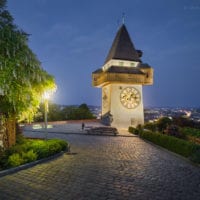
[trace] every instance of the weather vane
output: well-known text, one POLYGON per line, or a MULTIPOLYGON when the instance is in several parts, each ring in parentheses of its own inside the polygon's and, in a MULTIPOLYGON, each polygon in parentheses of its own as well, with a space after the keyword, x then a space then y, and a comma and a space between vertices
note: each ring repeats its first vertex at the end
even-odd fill
POLYGON ((125 24, 125 13, 123 11, 122 16, 122 24, 125 24))
MULTIPOLYGON (((123 11, 122 15, 122 24, 125 24, 125 13, 123 11)), ((117 26, 120 26, 121 25, 120 21, 121 21, 119 18, 117 21, 117 26)))

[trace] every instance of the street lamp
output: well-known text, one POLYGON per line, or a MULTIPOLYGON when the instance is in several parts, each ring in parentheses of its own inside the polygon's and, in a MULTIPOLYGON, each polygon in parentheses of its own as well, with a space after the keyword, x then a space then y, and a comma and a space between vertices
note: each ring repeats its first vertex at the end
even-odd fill
POLYGON ((44 116, 45 130, 45 138, 47 141, 48 132, 47 130, 48 126, 47 128, 48 125, 47 114, 49 110, 48 107, 48 101, 52 92, 48 91, 45 91, 43 95, 44 103, 44 116))

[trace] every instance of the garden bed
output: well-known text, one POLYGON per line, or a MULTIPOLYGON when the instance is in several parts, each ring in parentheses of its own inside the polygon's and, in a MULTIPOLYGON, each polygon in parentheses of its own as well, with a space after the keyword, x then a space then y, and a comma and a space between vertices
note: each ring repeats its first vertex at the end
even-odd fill
POLYGON ((41 139, 29 139, 21 137, 19 138, 18 136, 17 144, 14 146, 5 151, 1 151, 0 158, 0 170, 3 170, 22 165, 51 156, 63 151, 66 151, 69 147, 68 143, 65 141, 58 139, 43 140, 41 139))

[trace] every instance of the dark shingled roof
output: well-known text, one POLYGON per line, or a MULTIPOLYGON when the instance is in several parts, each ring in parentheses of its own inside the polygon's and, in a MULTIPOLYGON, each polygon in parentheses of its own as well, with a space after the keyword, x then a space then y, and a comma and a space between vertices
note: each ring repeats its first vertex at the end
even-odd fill
POLYGON ((132 42, 128 32, 124 24, 123 24, 118 31, 114 40, 111 48, 105 61, 105 63, 112 59, 119 59, 124 60, 137 61, 141 62, 139 58, 138 52, 135 48, 132 42))
POLYGON ((100 68, 98 69, 91 73, 95 74, 93 73, 99 73, 103 72, 102 68, 100 68))
POLYGON ((140 63, 138 67, 141 68, 151 68, 151 66, 146 63, 140 63))

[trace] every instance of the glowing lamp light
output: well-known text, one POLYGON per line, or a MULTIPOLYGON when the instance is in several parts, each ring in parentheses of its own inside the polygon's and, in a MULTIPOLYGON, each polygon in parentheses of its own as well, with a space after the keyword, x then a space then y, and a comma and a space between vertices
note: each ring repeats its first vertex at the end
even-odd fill
POLYGON ((43 99, 45 100, 49 100, 52 92, 48 91, 45 91, 43 95, 43 99))
POLYGON ((51 90, 52 91, 49 90, 47 91, 45 91, 43 95, 44 103, 44 118, 45 132, 45 139, 47 139, 48 134, 47 130, 48 126, 47 114, 49 110, 48 107, 48 101, 53 93, 55 91, 51 90))

